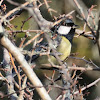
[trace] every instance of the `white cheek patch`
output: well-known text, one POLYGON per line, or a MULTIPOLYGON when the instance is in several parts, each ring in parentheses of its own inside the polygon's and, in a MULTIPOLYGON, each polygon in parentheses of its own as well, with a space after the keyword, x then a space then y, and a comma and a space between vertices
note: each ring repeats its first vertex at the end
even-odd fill
POLYGON ((68 34, 70 32, 71 28, 71 27, 64 26, 60 26, 57 31, 59 34, 64 35, 68 34))

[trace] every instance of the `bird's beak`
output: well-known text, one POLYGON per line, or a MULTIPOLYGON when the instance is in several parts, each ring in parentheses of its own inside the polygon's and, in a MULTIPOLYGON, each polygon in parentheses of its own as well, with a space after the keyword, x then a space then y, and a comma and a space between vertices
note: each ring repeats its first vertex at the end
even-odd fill
POLYGON ((72 29, 73 28, 75 29, 79 28, 79 25, 73 25, 72 29))

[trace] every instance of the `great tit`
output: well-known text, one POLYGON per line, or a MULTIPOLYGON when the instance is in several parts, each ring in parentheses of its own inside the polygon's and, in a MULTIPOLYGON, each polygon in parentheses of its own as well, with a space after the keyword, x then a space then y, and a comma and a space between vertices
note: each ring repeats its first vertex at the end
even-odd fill
MULTIPOLYGON (((76 26, 73 21, 71 19, 67 19, 60 22, 60 23, 56 25, 52 28, 51 27, 51 32, 54 34, 52 35, 57 34, 57 37, 54 39, 53 40, 54 44, 52 44, 56 50, 58 55, 60 56, 58 57, 62 60, 60 61, 64 61, 70 54, 72 45, 72 41, 75 33, 75 29, 77 28, 77 24, 76 26)), ((35 62, 37 64, 35 65, 40 67, 44 64, 50 64, 51 61, 53 64, 58 64, 57 60, 56 59, 52 53, 52 49, 50 52, 50 55, 49 56, 45 55, 40 56, 40 53, 45 52, 47 52, 46 48, 48 48, 48 44, 46 42, 45 45, 41 45, 40 43, 40 46, 36 47, 35 51, 35 55, 32 56, 31 61, 31 62, 35 62)))

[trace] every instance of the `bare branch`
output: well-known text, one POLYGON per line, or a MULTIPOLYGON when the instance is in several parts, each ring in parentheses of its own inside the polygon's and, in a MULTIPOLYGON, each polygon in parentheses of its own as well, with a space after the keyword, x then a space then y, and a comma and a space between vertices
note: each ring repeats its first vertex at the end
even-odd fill
POLYGON ((99 54, 100 57, 100 16, 99 14, 98 26, 98 28, 96 34, 96 40, 98 48, 99 54))
MULTIPOLYGON (((22 88, 23 89, 26 87, 27 76, 25 76, 23 81, 22 88)), ((24 92, 24 90, 22 90, 21 92, 20 90, 20 94, 18 100, 23 100, 24 92)))
MULTIPOLYGON (((24 58, 24 57, 20 52, 17 47, 16 47, 11 43, 9 39, 4 36, 2 37, 1 38, 0 43, 6 48, 7 48, 8 51, 12 53, 11 54, 15 57, 18 62, 22 67, 21 67, 27 76, 30 80, 34 86, 44 86, 42 84, 32 69, 24 58)), ((40 87, 42 88, 36 88, 36 89, 43 100, 48 100, 46 99, 50 100, 51 100, 51 99, 46 91, 44 87, 40 87)), ((2 30, 0 30, 1 31, 2 31, 3 34, 6 34, 4 32, 2 28, 2 26, 0 26, 0 27, 2 30)))
MULTIPOLYGON (((9 51, 8 53, 7 49, 4 48, 4 59, 3 66, 9 70, 5 72, 6 74, 8 84, 7 85, 8 91, 7 89, 8 93, 9 94, 10 94, 14 92, 15 92, 14 87, 13 81, 13 77, 11 68, 10 64, 10 60, 9 51)), ((15 93, 10 96, 11 100, 17 100, 17 98, 18 98, 16 93, 15 93)))
MULTIPOLYGON (((97 84, 100 80, 100 78, 98 78, 98 79, 91 83, 85 87, 84 87, 80 90, 83 91, 97 84)), ((79 92, 80 91, 76 91, 75 93, 74 91, 74 94, 78 94, 79 92)))
POLYGON ((21 9, 22 8, 23 8, 29 4, 29 2, 27 2, 14 9, 10 11, 4 16, 1 18, 0 23, 3 23, 7 17, 8 17, 16 11, 21 9))

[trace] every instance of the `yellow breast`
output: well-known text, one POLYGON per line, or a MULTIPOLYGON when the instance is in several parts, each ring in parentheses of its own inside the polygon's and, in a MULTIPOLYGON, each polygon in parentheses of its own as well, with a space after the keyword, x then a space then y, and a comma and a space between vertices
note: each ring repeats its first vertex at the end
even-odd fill
POLYGON ((57 49, 58 53, 59 52, 63 54, 60 56, 59 56, 62 61, 67 57, 70 55, 71 49, 71 45, 70 41, 63 36, 62 35, 62 39, 60 44, 57 49))
MULTIPOLYGON (((56 50, 59 54, 60 53, 62 54, 60 55, 59 56, 62 61, 66 59, 70 54, 71 50, 71 45, 70 41, 63 36, 62 35, 62 39, 59 45, 56 50)), ((53 56, 50 56, 51 60, 54 64, 58 64, 57 63, 56 57, 55 59, 53 56)))
MULTIPOLYGON (((60 43, 59 44, 59 45, 56 50, 59 54, 60 53, 62 54, 60 55, 59 56, 62 61, 66 59, 70 54, 71 48, 71 43, 68 41, 70 40, 68 40, 64 37, 62 35, 62 39, 60 43)), ((42 64, 49 64, 48 57, 44 55, 44 56, 39 57, 36 61, 36 65, 40 67, 41 67, 42 64)), ((54 56, 50 56, 49 60, 55 64, 59 64, 58 63, 55 57, 54 56)))

